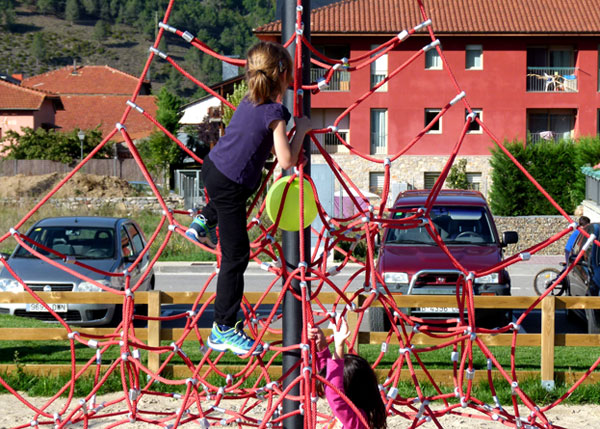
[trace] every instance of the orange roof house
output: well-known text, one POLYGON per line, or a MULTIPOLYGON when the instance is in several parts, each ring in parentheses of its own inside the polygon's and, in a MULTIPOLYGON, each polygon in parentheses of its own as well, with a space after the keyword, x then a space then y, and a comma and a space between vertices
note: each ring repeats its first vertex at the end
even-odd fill
MULTIPOLYGON (((21 85, 33 88, 53 92, 58 94, 79 95, 132 95, 137 87, 139 79, 136 77, 106 65, 104 66, 69 66, 24 79, 21 85)), ((149 95, 151 90, 149 81, 144 80, 141 85, 140 95, 149 95)))
MULTIPOLYGON (((138 78, 108 66, 82 66, 74 67, 70 66, 27 78, 23 80, 22 85, 33 89, 50 91, 61 95, 64 105, 64 110, 56 114, 56 125, 60 130, 69 131, 76 129, 92 129, 99 126, 104 137, 115 128, 116 123, 121 122, 127 103, 131 98, 139 84, 138 78)), ((147 137, 155 130, 155 125, 134 109, 132 110, 124 122, 125 127, 130 137, 135 140, 147 137)), ((150 94, 150 82, 142 81, 136 104, 153 116, 157 115, 155 97, 150 94)), ((118 132, 111 140, 117 142, 125 141, 122 134, 118 132)))
POLYGON ((60 96, 44 91, 29 88, 25 88, 0 79, 0 139, 9 130, 20 132, 22 127, 39 128, 53 128, 55 123, 55 117, 56 113, 64 109, 60 96))

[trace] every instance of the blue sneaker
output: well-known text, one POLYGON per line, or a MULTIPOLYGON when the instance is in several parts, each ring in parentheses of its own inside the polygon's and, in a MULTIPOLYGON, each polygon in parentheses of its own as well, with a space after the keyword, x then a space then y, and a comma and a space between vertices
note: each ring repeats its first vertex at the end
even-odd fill
MULTIPOLYGON (((256 342, 243 331, 242 321, 238 321, 234 327, 226 330, 221 330, 215 321, 213 325, 211 333, 207 340, 207 345, 212 349, 221 352, 229 350, 238 355, 246 354, 251 350, 255 343, 256 342)), ((261 344, 258 344, 252 354, 257 356, 263 352, 263 348, 261 344)))
POLYGON ((195 241, 203 244, 213 249, 216 248, 218 240, 216 230, 216 225, 209 225, 206 219, 203 215, 199 215, 194 218, 192 223, 186 232, 186 236, 195 241))

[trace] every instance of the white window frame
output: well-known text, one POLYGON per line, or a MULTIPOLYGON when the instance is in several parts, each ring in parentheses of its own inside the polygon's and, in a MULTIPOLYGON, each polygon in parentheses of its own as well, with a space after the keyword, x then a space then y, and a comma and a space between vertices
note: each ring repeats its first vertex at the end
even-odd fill
POLYGON ((387 154, 388 138, 388 110, 384 108, 375 108, 370 110, 370 154, 375 155, 383 155, 387 154), (376 137, 374 129, 374 113, 381 112, 383 113, 383 118, 377 118, 381 121, 383 121, 383 134, 379 133, 376 137), (383 140, 383 144, 377 144, 379 140, 383 140))
POLYGON ((385 173, 383 172, 378 172, 372 171, 374 172, 369 172, 369 191, 372 192, 382 192, 385 180, 385 173))
MULTIPOLYGON (((465 52, 465 70, 483 70, 483 49, 482 45, 478 44, 472 44, 466 45, 465 52), (479 53, 479 59, 480 65, 469 66, 468 63, 469 52, 474 52, 479 53)), ((475 64, 478 61, 474 61, 475 64)))
POLYGON ((425 52, 425 70, 443 70, 443 63, 440 55, 437 50, 438 49, 433 48, 425 52))
MULTIPOLYGON (((430 121, 427 121, 427 114, 430 113, 435 113, 434 117, 435 116, 440 113, 442 109, 440 108, 425 108, 424 113, 424 129, 428 125, 430 121)), ((438 119, 438 131, 433 128, 428 131, 427 134, 441 134, 442 132, 442 122, 443 116, 438 119)))
POLYGON ((436 172, 427 171, 423 173, 423 189, 432 189, 434 184, 437 180, 441 174, 442 173, 438 171, 436 172), (427 182, 430 182, 432 186, 431 187, 427 187, 427 182))
MULTIPOLYGON (((467 134, 482 134, 483 132, 482 128, 478 123, 474 121, 473 123, 478 126, 478 130, 470 130, 472 129, 467 130, 467 134)), ((475 113, 476 113, 480 120, 483 121, 483 113, 482 109, 478 108, 472 108, 471 110, 475 113)), ((465 109, 465 118, 469 113, 467 109, 465 109)))
MULTIPOLYGON (((388 54, 386 53, 378 58, 370 64, 370 83, 372 88, 381 80, 375 81, 375 76, 388 76, 388 54)), ((377 92, 387 92, 387 82, 386 82, 375 91, 377 92)), ((371 49, 374 49, 381 45, 371 45, 371 49)), ((371 56, 374 57, 379 53, 376 53, 371 56)))
POLYGON ((469 189, 478 191, 482 191, 481 187, 482 183, 482 173, 480 172, 468 172, 466 173, 469 189))

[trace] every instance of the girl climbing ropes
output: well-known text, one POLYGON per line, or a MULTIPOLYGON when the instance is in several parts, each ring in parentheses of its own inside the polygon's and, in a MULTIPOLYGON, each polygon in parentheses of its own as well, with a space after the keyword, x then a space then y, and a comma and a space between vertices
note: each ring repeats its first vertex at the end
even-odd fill
POLYGON ((204 160, 202 175, 209 199, 208 203, 194 220, 186 232, 189 238, 214 248, 217 244, 217 225, 222 258, 217 283, 215 305, 215 318, 210 336, 207 341, 208 346, 217 351, 230 350, 237 354, 260 354, 264 349, 243 331, 243 321, 236 321, 244 290, 244 273, 249 261, 250 249, 246 226, 246 201, 260 186, 261 172, 270 153, 273 149, 281 168, 292 168, 297 162, 304 137, 310 129, 310 120, 305 117, 295 118, 296 133, 289 143, 286 132, 286 124, 291 116, 286 107, 281 104, 281 98, 293 79, 293 64, 290 54, 279 43, 259 42, 248 50, 246 76, 248 92, 235 111, 225 133, 204 160))
MULTIPOLYGON (((344 341, 350 334, 346 320, 342 318, 340 328, 334 327, 334 354, 332 358, 326 339, 322 330, 309 325, 308 332, 308 340, 315 340, 317 349, 316 360, 317 371, 325 370, 325 378, 351 401, 358 409, 364 419, 369 425, 368 429, 383 429, 387 427, 386 420, 386 410, 380 393, 376 376, 370 364, 362 357, 352 354, 344 354, 344 341)), ((336 418, 344 429, 364 429, 365 427, 360 418, 346 401, 330 385, 325 386, 325 396, 336 418)))

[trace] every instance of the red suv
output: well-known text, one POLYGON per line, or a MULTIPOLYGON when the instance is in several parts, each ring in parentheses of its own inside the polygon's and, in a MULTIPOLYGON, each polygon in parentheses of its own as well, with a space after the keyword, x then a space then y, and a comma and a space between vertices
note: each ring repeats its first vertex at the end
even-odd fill
MULTIPOLYGON (((457 281, 461 273, 433 239, 423 225, 406 229, 390 226, 383 231, 376 268, 390 292, 408 295, 455 295, 457 281)), ((486 201, 480 192, 468 190, 442 190, 436 200, 430 215, 433 224, 454 258, 469 271, 476 271, 493 266, 502 260, 504 247, 519 240, 515 231, 504 232, 501 240, 486 201)), ((390 219, 400 219, 414 215, 416 210, 424 207, 429 194, 429 190, 411 190, 399 194, 390 215, 390 219)), ((502 271, 474 279, 474 295, 510 295, 511 284, 508 271, 502 271)), ((421 307, 400 309, 405 313, 424 318, 450 318, 458 316, 458 308, 421 307)), ((477 317, 480 324, 497 326, 508 319, 511 313, 504 310, 479 310, 477 317)), ((372 307, 369 316, 372 331, 389 329, 389 322, 382 308, 372 307)))

